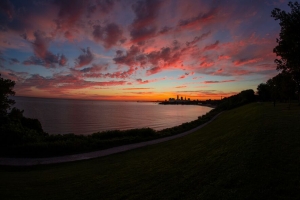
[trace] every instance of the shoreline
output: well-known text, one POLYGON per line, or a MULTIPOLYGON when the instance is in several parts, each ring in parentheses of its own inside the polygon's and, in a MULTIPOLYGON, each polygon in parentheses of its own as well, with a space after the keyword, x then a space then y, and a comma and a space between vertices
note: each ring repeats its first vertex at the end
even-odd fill
POLYGON ((157 144, 168 141, 185 136, 198 130, 215 120, 215 119, 224 112, 220 112, 209 121, 197 127, 185 132, 171 136, 144 142, 129 144, 102 150, 85 153, 54 157, 44 158, 8 158, 0 157, 0 166, 32 166, 43 165, 63 163, 70 162, 85 160, 90 159, 102 157, 131 150, 151 145, 157 144))

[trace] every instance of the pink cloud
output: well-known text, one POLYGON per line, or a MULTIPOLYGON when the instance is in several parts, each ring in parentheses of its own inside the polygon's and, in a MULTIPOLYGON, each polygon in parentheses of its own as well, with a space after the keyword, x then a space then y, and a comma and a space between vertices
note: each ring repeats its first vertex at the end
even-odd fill
POLYGON ((234 82, 237 80, 223 80, 221 81, 205 81, 202 83, 207 84, 221 83, 234 82))
POLYGON ((142 79, 136 79, 136 82, 139 84, 146 84, 154 82, 161 81, 165 80, 167 78, 159 78, 155 79, 152 79, 143 81, 142 79))
POLYGON ((210 45, 205 46, 203 50, 206 51, 216 49, 219 43, 218 39, 216 42, 210 45))
POLYGON ((252 59, 243 59, 237 60, 233 62, 235 66, 239 66, 246 65, 250 64, 257 63, 263 59, 261 58, 254 58, 252 59))
POLYGON ((55 1, 55 4, 58 6, 59 10, 58 15, 58 19, 56 20, 58 28, 67 29, 75 25, 81 18, 85 12, 88 4, 90 2, 86 1, 75 1, 71 3, 67 0, 58 0, 60 1, 55 1))
POLYGON ((76 60, 76 68, 80 68, 84 66, 88 65, 93 61, 94 57, 88 46, 86 50, 85 49, 81 49, 83 53, 84 54, 79 55, 77 59, 76 60))
POLYGON ((121 40, 123 36, 122 35, 123 31, 121 29, 117 24, 113 23, 110 23, 103 27, 102 27, 99 25, 94 25, 93 28, 94 28, 93 35, 95 40, 98 41, 102 41, 104 45, 105 48, 109 48, 114 45, 118 43, 117 42, 121 40))
POLYGON ((196 16, 185 19, 180 20, 178 24, 179 27, 188 28, 192 28, 196 26, 200 26, 200 25, 208 22, 214 19, 216 15, 217 11, 217 9, 213 8, 207 12, 205 13, 201 12, 196 16))
POLYGON ((188 86, 185 85, 180 86, 174 87, 177 88, 186 88, 188 86))
POLYGON ((126 84, 126 81, 100 81, 102 82, 94 81, 87 81, 78 77, 68 74, 70 75, 64 75, 56 74, 52 77, 44 77, 37 74, 36 74, 24 79, 23 78, 22 84, 17 84, 16 87, 18 93, 23 91, 24 90, 30 90, 34 88, 40 89, 41 90, 51 92, 58 92, 62 93, 66 92, 70 90, 75 90, 96 87, 113 86, 122 85, 126 84))
POLYGON ((124 88, 121 90, 145 90, 152 89, 154 88, 124 88))

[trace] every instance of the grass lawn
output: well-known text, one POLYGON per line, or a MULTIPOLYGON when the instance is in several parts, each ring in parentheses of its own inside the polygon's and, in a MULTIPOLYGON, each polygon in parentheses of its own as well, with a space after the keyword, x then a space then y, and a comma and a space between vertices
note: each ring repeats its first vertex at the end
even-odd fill
POLYGON ((193 134, 175 140, 106 157, 85 161, 45 166, 20 168, 0 167, 0 199, 150 199, 296 199, 300 199, 300 106, 293 104, 289 111, 287 104, 277 104, 275 109, 271 103, 254 103, 225 112, 213 122, 193 134))

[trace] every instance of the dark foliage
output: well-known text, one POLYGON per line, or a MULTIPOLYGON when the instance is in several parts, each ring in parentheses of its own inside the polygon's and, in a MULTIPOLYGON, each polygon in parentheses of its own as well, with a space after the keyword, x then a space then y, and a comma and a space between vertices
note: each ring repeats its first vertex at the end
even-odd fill
POLYGON ((293 80, 296 84, 299 97, 300 101, 300 4, 297 2, 289 2, 288 5, 291 9, 290 13, 284 11, 276 7, 272 12, 272 16, 275 20, 279 20, 279 23, 281 27, 279 38, 277 40, 277 45, 273 51, 280 58, 275 60, 275 62, 277 65, 277 69, 282 71, 291 75, 293 80))
POLYGON ((257 90, 258 96, 260 101, 273 101, 275 106, 276 101, 285 102, 289 102, 294 99, 296 99, 296 83, 293 79, 291 74, 284 72, 283 72, 270 79, 265 83, 262 83, 258 85, 257 90))
POLYGON ((245 104, 253 102, 256 100, 256 97, 253 90, 249 89, 251 90, 245 90, 236 95, 222 99, 220 103, 217 107, 216 109, 221 111, 235 108, 239 106, 245 105, 245 104))
POLYGON ((15 102, 14 100, 10 99, 8 98, 16 93, 12 90, 15 84, 15 82, 8 79, 3 79, 0 73, 0 118, 4 117, 7 113, 7 111, 15 102))
POLYGON ((259 84, 257 88, 258 100, 261 101, 271 101, 272 99, 271 95, 271 91, 269 85, 265 83, 260 83, 262 84, 259 84))

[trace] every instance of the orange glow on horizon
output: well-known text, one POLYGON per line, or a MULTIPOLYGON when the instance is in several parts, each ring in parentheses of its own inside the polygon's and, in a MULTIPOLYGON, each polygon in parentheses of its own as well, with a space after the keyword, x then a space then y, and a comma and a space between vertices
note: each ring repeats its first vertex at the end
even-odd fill
POLYGON ((120 96, 116 95, 107 96, 95 95, 56 95, 44 93, 31 93, 30 95, 22 94, 18 94, 17 92, 16 96, 34 97, 37 98, 45 98, 66 99, 74 99, 91 100, 95 100, 116 101, 162 101, 169 100, 169 98, 174 98, 176 99, 178 94, 178 98, 189 99, 189 97, 191 101, 198 100, 209 100, 207 99, 215 100, 219 100, 222 98, 231 96, 237 94, 235 93, 206 94, 191 94, 191 95, 180 93, 176 94, 174 93, 164 93, 145 95, 124 95, 120 96))

